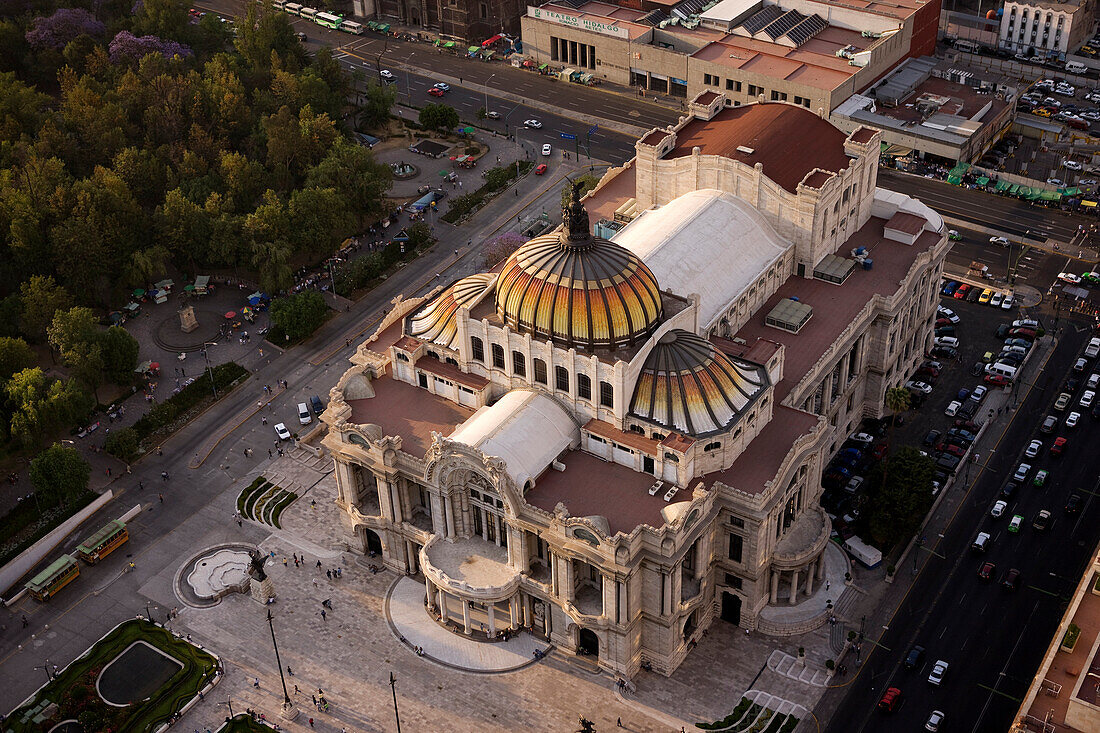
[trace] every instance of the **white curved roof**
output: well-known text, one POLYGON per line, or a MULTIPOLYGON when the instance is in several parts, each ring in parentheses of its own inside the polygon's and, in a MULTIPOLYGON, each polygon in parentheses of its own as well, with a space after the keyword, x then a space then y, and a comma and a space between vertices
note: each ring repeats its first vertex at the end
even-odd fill
POLYGON ((454 440, 478 449, 487 455, 505 460, 507 472, 521 491, 527 479, 539 476, 565 449, 578 445, 580 436, 579 428, 568 411, 560 404, 545 394, 528 390, 512 390, 493 405, 480 408, 476 413, 460 425, 450 437, 454 440))
POLYGON ((699 325, 701 330, 708 328, 723 314, 734 300, 793 245, 783 239, 751 204, 731 194, 712 189, 702 189, 682 195, 660 208, 645 210, 611 239, 635 253, 652 271, 662 287, 682 296, 698 293, 700 297, 699 325))

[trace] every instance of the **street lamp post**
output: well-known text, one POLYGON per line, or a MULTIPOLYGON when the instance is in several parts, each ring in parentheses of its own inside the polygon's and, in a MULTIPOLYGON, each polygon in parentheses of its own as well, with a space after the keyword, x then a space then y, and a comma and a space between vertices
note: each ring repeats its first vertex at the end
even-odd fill
POLYGON ((43 669, 46 673, 49 681, 53 681, 53 675, 50 668, 50 664, 48 658, 45 658, 43 666, 37 666, 33 668, 38 669, 43 669))
POLYGON ((490 75, 485 83, 484 98, 484 107, 486 114, 489 111, 488 106, 488 94, 487 96, 488 88, 488 84, 495 75, 495 73, 490 75))
POLYGON ((270 631, 278 669, 284 694, 283 708, 284 714, 290 711, 292 707, 292 703, 287 690, 276 639, 273 626, 273 616, 269 607, 267 611, 267 619, 270 631))
POLYGON ((390 683, 393 699, 397 733, 400 733, 400 721, 395 688, 396 680, 391 670, 390 675, 390 683))
POLYGON ((204 357, 206 367, 212 388, 214 399, 217 400, 218 396, 214 379, 208 356, 208 348, 217 344, 210 342, 205 342, 203 345, 202 353, 204 357))

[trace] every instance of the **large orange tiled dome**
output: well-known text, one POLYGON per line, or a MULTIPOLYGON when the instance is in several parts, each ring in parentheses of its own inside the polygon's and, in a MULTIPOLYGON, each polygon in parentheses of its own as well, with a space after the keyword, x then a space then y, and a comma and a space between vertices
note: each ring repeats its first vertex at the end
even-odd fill
POLYGON ((496 285, 496 307, 499 317, 513 329, 551 340, 563 346, 583 349, 624 347, 644 340, 659 322, 662 313, 661 298, 656 278, 646 265, 628 249, 589 234, 587 216, 579 202, 575 200, 565 211, 565 223, 559 231, 532 239, 511 255, 504 266, 496 285))

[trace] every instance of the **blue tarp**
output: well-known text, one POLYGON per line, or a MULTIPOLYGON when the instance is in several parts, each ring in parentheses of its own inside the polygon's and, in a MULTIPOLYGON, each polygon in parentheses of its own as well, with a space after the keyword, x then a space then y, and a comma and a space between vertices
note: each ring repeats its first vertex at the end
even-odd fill
POLYGON ((437 191, 430 191, 411 205, 410 209, 414 211, 422 211, 430 206, 434 202, 441 198, 442 198, 437 191))

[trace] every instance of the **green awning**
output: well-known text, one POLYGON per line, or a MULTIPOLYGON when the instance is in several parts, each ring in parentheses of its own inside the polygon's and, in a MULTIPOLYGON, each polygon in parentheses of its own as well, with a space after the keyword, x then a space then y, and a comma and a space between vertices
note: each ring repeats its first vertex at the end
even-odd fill
POLYGON ((1015 195, 1019 193, 1020 189, 1020 184, 1012 184, 1009 188, 1009 192, 1011 195, 1015 195))
POLYGON ((538 66, 538 70, 542 71, 548 68, 548 63, 544 63, 538 66))
POLYGON ((444 44, 444 48, 454 48, 457 46, 457 42, 453 41, 449 41, 444 44))
POLYGON ((1006 181, 1002 179, 997 182, 995 186, 994 190, 998 192, 1004 192, 1010 188, 1010 184, 1006 181))
POLYGON ((954 175, 961 176, 965 174, 969 169, 971 167, 969 163, 958 163, 954 168, 949 171, 949 175, 954 175))
POLYGON ((989 177, 985 176, 981 176, 976 179, 977 184, 983 186, 987 186, 990 181, 989 177))
POLYGON ((390 24, 386 23, 382 23, 378 25, 377 30, 382 33, 387 33, 390 29, 390 24))
POLYGON ((1046 201, 1060 201, 1062 197, 1062 194, 1055 191, 1040 191, 1040 199, 1046 201))
POLYGON ((368 21, 367 25, 368 29, 372 30, 376 30, 378 28, 379 24, 375 21, 371 20, 372 21, 368 21))
POLYGON ((475 45, 473 46, 468 47, 468 53, 476 53, 480 51, 480 47, 475 45))
POLYGON ((959 185, 962 181, 962 177, 958 175, 950 174, 946 179, 948 183, 955 185, 959 185))
POLYGON ((1078 196, 1082 194, 1082 189, 1075 187, 1062 187, 1057 190, 1062 194, 1068 196, 1078 196))

